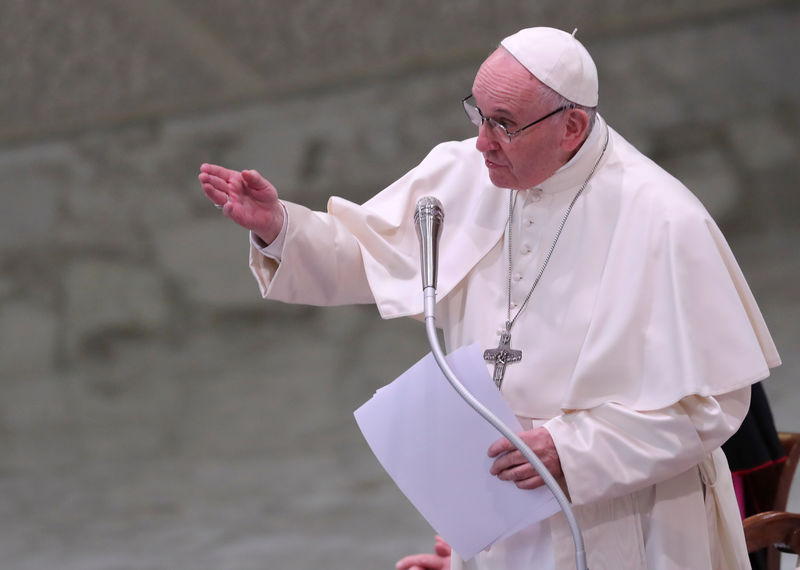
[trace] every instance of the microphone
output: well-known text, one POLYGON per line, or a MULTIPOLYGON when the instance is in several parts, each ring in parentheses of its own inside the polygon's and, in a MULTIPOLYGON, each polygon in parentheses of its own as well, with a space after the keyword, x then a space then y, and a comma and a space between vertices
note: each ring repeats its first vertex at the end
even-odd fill
POLYGON ((444 215, 440 201, 432 196, 424 196, 418 200, 414 214, 414 220, 420 245, 420 254, 423 290, 429 287, 436 288, 438 273, 438 244, 444 215))
POLYGON ((424 196, 417 202, 414 219, 419 240, 423 287, 425 328, 434 358, 446 379, 463 400, 513 444, 535 469, 555 498, 565 516, 573 537, 575 552, 576 570, 588 570, 583 538, 570 502, 556 480, 526 443, 468 391, 458 379, 446 360, 438 338, 435 321, 438 245, 443 217, 442 204, 433 196, 424 196))

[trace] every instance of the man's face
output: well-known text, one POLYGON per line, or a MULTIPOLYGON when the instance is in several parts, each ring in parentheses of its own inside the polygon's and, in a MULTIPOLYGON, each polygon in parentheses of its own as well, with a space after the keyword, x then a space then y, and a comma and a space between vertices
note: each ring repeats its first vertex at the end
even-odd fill
MULTIPOLYGON (((519 190, 532 188, 551 176, 568 158, 559 145, 561 128, 558 114, 512 137, 511 142, 501 128, 492 128, 487 121, 480 127, 476 147, 483 154, 492 183, 498 187, 519 190)), ((540 82, 501 46, 482 65, 475 78, 472 91, 476 104, 486 118, 492 118, 506 126, 510 132, 519 129, 554 110, 545 107, 546 103, 539 100, 538 89, 540 82)))

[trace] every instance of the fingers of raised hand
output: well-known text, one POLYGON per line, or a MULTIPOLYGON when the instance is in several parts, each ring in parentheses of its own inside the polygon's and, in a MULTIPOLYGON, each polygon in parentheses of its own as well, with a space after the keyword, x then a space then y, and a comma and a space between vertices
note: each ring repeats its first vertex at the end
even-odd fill
POLYGON ((210 179, 205 175, 201 174, 198 178, 204 191, 209 198, 216 203, 222 199, 224 202, 225 196, 224 191, 220 187, 217 182, 210 179))
POLYGON ((238 172, 215 164, 203 163, 200 168, 202 173, 208 174, 226 180, 233 174, 238 172))
POLYGON ((198 177, 205 192, 209 199, 217 205, 220 206, 224 205, 228 200, 228 194, 229 194, 227 182, 215 176, 202 173, 198 177))
POLYGON ((225 168, 215 165, 203 164, 201 167, 201 172, 198 177, 208 197, 219 207, 223 206, 234 199, 238 200, 244 192, 245 184, 243 180, 242 174, 238 171, 225 168))
POLYGON ((211 164, 203 164, 198 177, 207 195, 215 204, 220 205, 228 201, 238 202, 244 199, 252 198, 259 202, 277 200, 277 193, 271 183, 267 180, 256 170, 250 170, 238 171, 211 164))

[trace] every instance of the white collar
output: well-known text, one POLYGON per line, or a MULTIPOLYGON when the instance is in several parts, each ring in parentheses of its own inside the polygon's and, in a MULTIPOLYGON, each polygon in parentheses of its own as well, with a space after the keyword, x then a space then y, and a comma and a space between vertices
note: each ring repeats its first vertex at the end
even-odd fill
POLYGON ((555 193, 571 189, 578 185, 582 184, 602 153, 608 133, 608 126, 602 117, 598 114, 591 132, 576 154, 566 163, 547 179, 536 187, 547 193, 555 193))

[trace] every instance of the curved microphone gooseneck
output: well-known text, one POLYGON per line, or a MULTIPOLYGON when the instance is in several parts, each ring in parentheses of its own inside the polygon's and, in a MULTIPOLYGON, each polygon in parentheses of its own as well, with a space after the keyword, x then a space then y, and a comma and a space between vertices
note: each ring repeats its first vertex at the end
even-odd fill
POLYGON ((582 536, 569 501, 553 476, 526 443, 470 393, 466 389, 459 381, 446 361, 436 333, 435 312, 438 258, 438 244, 444 215, 441 204, 435 197, 425 196, 417 202, 414 217, 417 233, 419 239, 424 301, 424 316, 427 335, 436 362, 450 384, 467 403, 516 447, 531 464, 554 496, 566 518, 573 536, 577 570, 588 570, 582 536))

